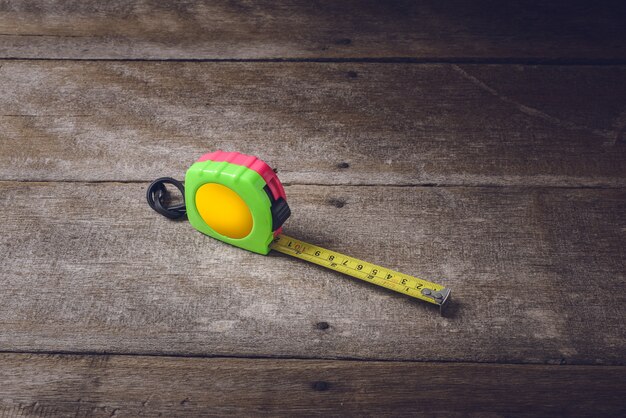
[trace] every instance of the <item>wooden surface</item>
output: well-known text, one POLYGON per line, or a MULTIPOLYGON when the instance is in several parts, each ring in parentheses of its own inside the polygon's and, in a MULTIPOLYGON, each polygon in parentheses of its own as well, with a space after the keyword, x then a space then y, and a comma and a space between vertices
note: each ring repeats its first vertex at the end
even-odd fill
POLYGON ((593 3, 576 1, 503 3, 491 0, 468 1, 347 1, 341 2, 279 1, 187 1, 165 2, 156 0, 64 1, 8 0, 0 3, 0 56, 22 58, 118 59, 363 59, 401 59, 454 61, 593 62, 625 62, 626 7, 616 2, 593 3))
POLYGON ((624 107, 626 66, 421 65, 417 64, 341 63, 196 63, 25 61, 4 61, 0 73, 4 81, 0 104, 0 128, 5 151, 0 156, 1 179, 25 180, 149 181, 165 174, 182 177, 189 164, 208 149, 231 149, 262 156, 280 170, 281 179, 288 184, 512 185, 625 187, 626 183, 626 111, 624 107))
POLYGON ((340 3, 280 2, 21 2, 9 0, 0 5, 0 416, 386 415, 493 416, 569 415, 614 416, 625 415, 626 301, 626 73, 624 7, 569 3, 527 6, 486 2, 346 2, 340 3), (260 256, 233 248, 197 233, 185 222, 171 222, 151 211, 144 200, 147 183, 162 174, 180 178, 198 155, 218 148, 256 154, 278 168, 293 212, 285 231, 299 238, 447 285, 452 289, 453 303, 446 318, 424 304, 281 255, 260 256))
POLYGON ((618 395, 626 389, 622 367, 558 366, 537 366, 383 362, 245 359, 214 359, 126 356, 77 356, 1 354, 0 378, 7 386, 0 403, 0 413, 9 416, 88 416, 103 417, 239 415, 304 416, 350 415, 367 416, 414 415, 417 410, 427 415, 458 416, 460 411, 467 415, 516 416, 580 416, 584 415, 619 416, 626 412, 618 395), (521 383, 528 389, 523 392, 517 390, 521 383), (558 402, 562 398, 572 399, 569 403, 558 402))
POLYGON ((626 334, 621 322, 626 315, 626 298, 622 290, 626 265, 623 253, 626 236, 626 193, 621 189, 538 189, 455 187, 288 186, 286 190, 294 214, 284 229, 293 236, 442 283, 453 289, 454 304, 446 319, 428 305, 278 254, 267 257, 245 252, 196 233, 187 223, 177 223, 154 215, 143 199, 146 184, 94 183, 0 183, 0 211, 5 214, 3 299, 0 314, 6 321, 0 343, 11 351, 96 352, 323 358, 340 358, 538 363, 623 364, 626 334), (331 325, 327 330, 317 329, 320 321, 331 325))

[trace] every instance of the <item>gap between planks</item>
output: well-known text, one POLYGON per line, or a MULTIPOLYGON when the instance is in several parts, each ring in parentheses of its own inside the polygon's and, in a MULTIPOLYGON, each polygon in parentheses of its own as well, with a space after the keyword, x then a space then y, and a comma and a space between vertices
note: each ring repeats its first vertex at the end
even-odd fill
MULTIPOLYGON (((334 187, 350 186, 351 187, 373 187, 416 188, 485 188, 522 190, 525 189, 552 189, 577 190, 581 189, 600 190, 618 190, 625 189, 626 186, 592 185, 540 185, 532 184, 522 185, 492 184, 432 183, 408 183, 404 184, 386 183, 353 183, 349 182, 323 183, 293 182, 282 182, 283 186, 311 186, 334 187)), ((66 179, 57 180, 53 179, 0 179, 0 183, 52 184, 57 183, 80 184, 148 184, 155 180, 115 180, 111 179, 97 180, 88 180, 66 179)))
POLYGON ((261 355, 192 354, 165 352, 138 352, 94 351, 46 350, 0 350, 0 356, 5 355, 59 356, 104 357, 157 358, 176 359, 238 360, 312 361, 327 362, 383 363, 432 364, 439 364, 499 366, 560 367, 593 367, 616 368, 623 367, 626 372, 626 364, 622 363, 611 364, 601 363, 568 363, 564 361, 557 363, 552 362, 536 363, 531 363, 520 361, 491 361, 487 360, 475 361, 447 359, 398 359, 372 358, 341 356, 335 356, 261 355))
POLYGON ((626 59, 596 59, 574 58, 544 58, 540 57, 532 58, 491 58, 453 57, 448 58, 426 57, 419 58, 407 57, 391 57, 381 58, 369 57, 351 58, 347 57, 339 58, 296 58, 292 57, 274 58, 70 58, 0 57, 0 61, 48 61, 89 62, 162 62, 235 63, 351 63, 402 64, 455 64, 462 65, 466 64, 487 65, 521 65, 544 66, 619 66, 626 65, 626 59))

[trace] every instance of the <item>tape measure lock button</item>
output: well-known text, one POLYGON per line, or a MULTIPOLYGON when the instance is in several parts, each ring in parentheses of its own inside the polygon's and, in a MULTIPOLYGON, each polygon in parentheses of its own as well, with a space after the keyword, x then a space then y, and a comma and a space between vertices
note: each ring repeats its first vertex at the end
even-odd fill
POLYGON ((268 185, 264 189, 267 194, 271 202, 272 226, 272 230, 275 231, 282 227, 285 221, 290 217, 291 213, 289 206, 284 198, 280 197, 277 199, 275 199, 272 192, 268 185))

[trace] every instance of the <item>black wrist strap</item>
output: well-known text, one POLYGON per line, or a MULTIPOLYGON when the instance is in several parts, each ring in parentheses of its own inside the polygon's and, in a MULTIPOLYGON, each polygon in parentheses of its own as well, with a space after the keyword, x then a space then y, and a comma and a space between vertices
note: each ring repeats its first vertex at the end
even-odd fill
POLYGON ((180 219, 186 215, 186 209, 184 200, 185 196, 184 187, 183 183, 170 177, 163 177, 155 180, 148 187, 146 196, 149 206, 154 210, 164 216, 171 219, 180 219), (183 200, 182 204, 167 206, 163 202, 168 192, 164 184, 172 184, 181 192, 183 200))

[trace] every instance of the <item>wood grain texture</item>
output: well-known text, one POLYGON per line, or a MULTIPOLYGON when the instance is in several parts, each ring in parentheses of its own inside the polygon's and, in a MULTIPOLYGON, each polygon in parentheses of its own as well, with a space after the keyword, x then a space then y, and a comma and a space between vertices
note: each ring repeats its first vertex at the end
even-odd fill
POLYGON ((476 415, 485 416, 618 416, 626 411, 626 402, 618 395, 626 390, 625 367, 491 365, 337 361, 149 357, 133 356, 78 356, 3 354, 0 358, 0 415, 35 417, 51 416, 94 417, 267 415, 292 416, 316 415, 395 416, 417 415, 460 416, 476 415))
POLYGON ((98 58, 180 59, 365 58, 387 58, 404 57, 429 60, 474 59, 555 61, 580 60, 625 60, 626 8, 619 2, 530 2, 511 4, 487 0, 473 1, 362 1, 328 2, 293 1, 188 1, 162 2, 157 0, 115 1, 37 1, 5 0, 0 3, 0 57, 93 59, 98 58))
POLYGON ((565 2, 515 5, 492 1, 353 1, 324 3, 300 1, 0 1, 0 327, 0 416, 383 416, 626 416, 626 354, 626 258, 626 6, 565 2), (453 290, 452 307, 443 318, 431 306, 278 254, 264 257, 233 248, 197 233, 185 222, 165 221, 144 204, 145 182, 163 174, 179 177, 201 153, 222 148, 258 155, 280 169, 293 212, 285 231, 305 240, 445 284, 453 290))
POLYGON ((271 63, 35 62, 12 61, 0 63, 0 180, 93 180, 148 181, 163 175, 181 177, 188 166, 203 153, 221 148, 257 155, 279 168, 282 181, 293 184, 361 184, 528 185, 626 187, 626 102, 626 67, 473 65, 271 63))
POLYGON ((447 285, 454 291, 449 317, 443 318, 429 305, 282 255, 259 256, 198 234, 188 223, 171 222, 151 211, 144 200, 145 184, 94 183, 35 183, 5 182, 0 184, 2 291, 0 295, 0 347, 12 351, 88 352, 324 358, 350 358, 525 363, 623 365, 626 349, 624 276, 626 231, 626 192, 622 189, 463 188, 338 186, 288 186, 287 193, 293 212, 285 231, 301 239, 447 285))

